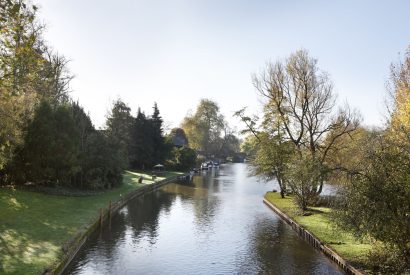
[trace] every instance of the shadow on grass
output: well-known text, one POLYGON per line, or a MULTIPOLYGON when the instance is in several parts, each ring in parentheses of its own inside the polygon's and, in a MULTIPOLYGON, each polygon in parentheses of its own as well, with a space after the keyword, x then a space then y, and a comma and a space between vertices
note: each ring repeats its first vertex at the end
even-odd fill
POLYGON ((309 211, 312 215, 315 214, 320 214, 328 216, 328 212, 326 212, 322 210, 314 208, 308 208, 308 213, 309 211))
MULTIPOLYGON (((93 219, 97 217, 100 208, 107 208, 110 201, 115 202, 123 196, 143 185, 152 183, 150 176, 144 172, 125 171, 122 185, 98 194, 90 196, 59 196, 0 187, 0 274, 37 274, 43 271, 45 267, 54 265, 62 254, 62 247, 80 231, 88 227, 93 219), (143 184, 138 184, 138 176, 144 176, 143 184)), ((178 174, 168 172, 167 176, 178 174)))

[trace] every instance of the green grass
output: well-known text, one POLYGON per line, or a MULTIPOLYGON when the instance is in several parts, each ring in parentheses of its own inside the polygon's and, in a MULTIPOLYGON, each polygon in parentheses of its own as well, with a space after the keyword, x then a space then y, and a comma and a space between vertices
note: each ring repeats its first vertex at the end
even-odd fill
MULTIPOLYGON (((0 188, 0 274, 35 274, 41 272, 46 267, 57 263, 62 254, 61 247, 82 230, 86 229, 97 216, 100 208, 107 207, 110 200, 114 202, 126 194, 139 187, 153 182, 150 175, 136 172, 125 171, 122 186, 100 194, 84 197, 76 197, 58 196, 7 188, 0 188), (137 184, 140 176, 144 177, 143 184, 137 184)), ((180 174, 175 172, 166 172, 161 177, 157 177, 156 181, 180 174)))
POLYGON ((301 215, 292 197, 287 196, 283 199, 281 198, 279 193, 268 192, 265 196, 266 199, 284 212, 291 218, 313 234, 324 243, 335 251, 354 266, 361 269, 367 270, 368 268, 366 258, 372 247, 370 243, 363 242, 357 239, 350 233, 335 226, 330 217, 331 209, 324 207, 310 207, 309 209, 312 215, 306 216, 301 215))

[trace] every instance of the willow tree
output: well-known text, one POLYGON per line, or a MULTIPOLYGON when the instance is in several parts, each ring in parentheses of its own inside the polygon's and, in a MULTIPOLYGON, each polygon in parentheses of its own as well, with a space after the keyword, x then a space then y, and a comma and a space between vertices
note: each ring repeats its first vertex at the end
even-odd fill
POLYGON ((201 99, 201 100, 194 114, 186 116, 183 121, 181 126, 184 130, 190 143, 190 147, 196 150, 203 151, 208 156, 216 154, 220 148, 223 142, 221 137, 225 124, 223 115, 221 114, 217 103, 208 99, 201 99))
MULTIPOLYGON (((274 144, 279 148, 286 146, 291 146, 291 154, 286 159, 280 154, 271 154, 272 162, 277 166, 271 168, 276 170, 275 176, 278 180, 291 188, 297 194, 303 185, 303 193, 310 197, 314 197, 322 192, 323 185, 329 173, 337 167, 328 166, 328 157, 330 153, 338 150, 338 140, 356 130, 359 124, 358 115, 347 106, 336 110, 336 97, 333 91, 333 84, 326 72, 320 70, 317 65, 317 60, 309 56, 307 50, 300 50, 290 55, 284 62, 268 63, 266 69, 253 77, 253 83, 264 102, 264 115, 263 130, 272 140, 279 140, 274 144), (305 159, 309 169, 303 177, 295 177, 297 171, 305 169, 304 164, 300 159, 305 159), (282 173, 277 173, 278 161, 283 169, 282 173)), ((307 202, 303 199, 302 209, 307 207, 307 202)), ((248 127, 252 125, 248 120, 248 127)), ((252 130, 256 135, 259 132, 252 130)))

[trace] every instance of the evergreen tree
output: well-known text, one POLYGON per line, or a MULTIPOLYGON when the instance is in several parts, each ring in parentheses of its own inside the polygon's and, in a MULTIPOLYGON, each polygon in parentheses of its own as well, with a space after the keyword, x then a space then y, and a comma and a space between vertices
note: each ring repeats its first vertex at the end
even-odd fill
POLYGON ((117 148, 118 144, 114 143, 101 131, 93 131, 87 138, 85 145, 84 165, 83 169, 85 186, 90 189, 97 189, 110 188, 118 186, 122 183, 122 177, 123 169, 120 165, 122 156, 122 152, 117 148))
POLYGON ((29 124, 27 128, 27 133, 24 139, 24 145, 18 157, 17 166, 13 168, 14 176, 17 180, 26 180, 33 181, 48 182, 53 179, 53 171, 49 164, 53 161, 53 149, 55 146, 55 140, 53 130, 55 124, 54 121, 53 111, 50 105, 46 102, 42 102, 36 110, 35 113, 34 118, 29 124), (20 171, 25 174, 20 174, 20 171))
POLYGON ((72 184, 80 188, 83 188, 88 185, 87 181, 90 180, 86 177, 88 162, 90 158, 89 153, 87 149, 87 145, 89 142, 90 136, 94 134, 95 130, 90 118, 85 112, 78 102, 73 102, 71 105, 71 110, 75 123, 78 132, 78 136, 72 138, 78 139, 78 153, 79 151, 78 160, 78 164, 79 168, 74 179, 72 184))
POLYGON ((153 112, 153 114, 150 120, 149 119, 151 131, 152 155, 152 160, 154 165, 159 163, 163 163, 165 159, 165 138, 164 140, 162 125, 163 121, 160 115, 159 109, 158 108, 157 103, 154 103, 153 112))
POLYGON ((73 117, 68 106, 63 105, 53 109, 48 102, 43 101, 36 110, 33 120, 28 124, 27 131, 24 141, 24 146, 20 152, 18 169, 15 173, 24 173, 24 180, 35 181, 35 182, 51 184, 64 184, 69 183, 71 178, 78 168, 77 164, 78 148, 78 139, 75 138, 78 134, 73 117))
POLYGON ((71 177, 75 175, 79 168, 78 164, 79 144, 79 139, 77 138, 79 135, 74 119, 70 110, 70 106, 66 105, 62 105, 57 107, 54 113, 54 129, 52 129, 55 138, 54 147, 52 148, 53 160, 51 164, 55 171, 55 176, 57 183, 70 184, 71 180, 71 177))
POLYGON ((111 111, 107 118, 106 124, 107 128, 106 132, 112 143, 115 144, 115 147, 118 147, 122 155, 121 160, 121 164, 124 168, 128 167, 129 163, 129 155, 131 139, 131 130, 133 119, 130 113, 131 109, 123 102, 118 98, 114 103, 111 111))
POLYGON ((131 150, 132 158, 131 165, 133 168, 144 169, 152 166, 153 160, 152 158, 153 154, 153 145, 150 133, 151 133, 151 127, 149 119, 146 116, 139 108, 138 110, 137 116, 134 120, 134 123, 132 129, 132 143, 131 150))

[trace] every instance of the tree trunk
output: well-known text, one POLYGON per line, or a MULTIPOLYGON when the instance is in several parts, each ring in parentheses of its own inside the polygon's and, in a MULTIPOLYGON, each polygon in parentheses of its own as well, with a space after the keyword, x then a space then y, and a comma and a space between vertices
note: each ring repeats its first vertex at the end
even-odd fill
POLYGON ((281 188, 280 192, 281 196, 281 198, 285 198, 285 193, 283 189, 281 188))
POLYGON ((283 184, 283 183, 280 177, 277 176, 277 178, 276 176, 280 189, 281 198, 285 198, 285 190, 283 184))

